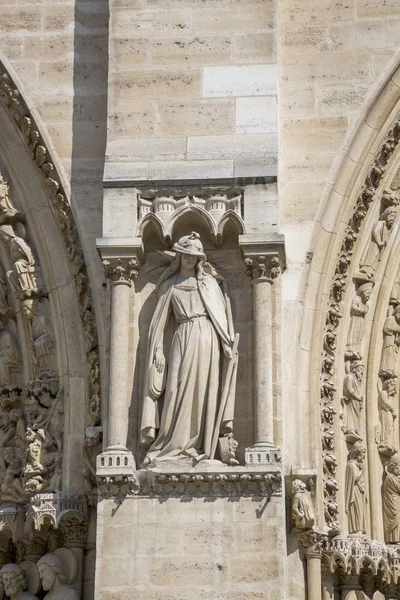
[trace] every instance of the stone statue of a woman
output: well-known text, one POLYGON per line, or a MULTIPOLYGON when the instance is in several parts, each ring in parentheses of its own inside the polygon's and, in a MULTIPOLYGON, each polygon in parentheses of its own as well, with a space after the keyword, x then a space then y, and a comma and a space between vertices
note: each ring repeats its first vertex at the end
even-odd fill
POLYGON ((207 261, 199 235, 193 231, 190 235, 182 237, 173 247, 176 257, 160 278, 157 287, 159 300, 151 322, 149 333, 144 398, 141 427, 141 443, 148 449, 142 468, 157 461, 190 458, 195 463, 201 460, 214 458, 218 437, 231 433, 234 413, 237 355, 230 304, 222 286, 223 281, 207 261))

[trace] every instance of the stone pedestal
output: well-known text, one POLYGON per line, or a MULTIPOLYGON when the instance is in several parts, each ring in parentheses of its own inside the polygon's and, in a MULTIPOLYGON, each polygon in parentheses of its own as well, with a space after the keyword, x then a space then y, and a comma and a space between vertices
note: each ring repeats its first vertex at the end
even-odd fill
POLYGON ((134 494, 128 494, 116 510, 114 499, 101 497, 98 506, 98 523, 97 536, 99 551, 97 556, 95 597, 99 600, 119 600, 127 598, 161 600, 184 598, 188 600, 214 600, 221 597, 225 600, 253 600, 284 599, 285 591, 281 583, 284 578, 284 555, 276 550, 284 544, 285 534, 284 501, 281 490, 281 475, 278 469, 249 469, 245 467, 204 466, 200 464, 193 468, 165 466, 135 473, 139 485, 134 494))

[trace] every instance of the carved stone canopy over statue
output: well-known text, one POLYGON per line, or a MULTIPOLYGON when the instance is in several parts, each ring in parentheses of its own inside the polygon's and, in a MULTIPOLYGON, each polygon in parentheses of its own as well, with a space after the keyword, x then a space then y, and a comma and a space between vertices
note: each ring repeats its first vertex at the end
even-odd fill
POLYGON ((5 593, 11 600, 36 600, 38 599, 27 591, 26 592, 27 584, 23 570, 18 564, 10 563, 3 566, 0 571, 0 580, 5 593))
POLYGON ((60 557, 53 553, 49 553, 39 559, 37 565, 38 567, 43 589, 48 592, 43 600, 80 600, 76 589, 66 583, 67 577, 64 566, 60 557))
POLYGON ((148 449, 143 468, 157 461, 187 458, 197 462, 201 460, 214 458, 218 437, 232 433, 237 365, 237 346, 238 336, 234 334, 230 303, 223 280, 206 260, 199 234, 193 231, 190 235, 182 237, 173 247, 176 257, 157 283, 158 303, 150 325, 148 344, 145 389, 141 428, 141 442, 148 449))

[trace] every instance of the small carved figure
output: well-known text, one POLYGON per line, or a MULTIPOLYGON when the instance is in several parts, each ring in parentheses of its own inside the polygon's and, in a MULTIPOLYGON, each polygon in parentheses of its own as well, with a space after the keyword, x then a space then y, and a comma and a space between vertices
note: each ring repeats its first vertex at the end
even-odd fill
POLYGON ((42 582, 42 586, 44 591, 48 592, 44 598, 44 600, 80 600, 79 595, 75 589, 71 586, 66 584, 67 579, 64 567, 60 558, 60 557, 53 553, 49 553, 40 558, 37 564, 42 582))
POLYGON ((360 263, 360 270, 369 274, 374 274, 378 266, 382 252, 386 246, 392 228, 396 218, 396 214, 397 210, 394 206, 390 206, 384 210, 375 226, 372 228, 371 241, 365 254, 360 263))
POLYGON ((9 186, 7 182, 0 173, 0 224, 4 223, 7 219, 11 219, 17 215, 18 211, 14 207, 11 201, 9 194, 9 186))
POLYGON ((30 323, 34 363, 37 376, 52 376, 57 370, 55 350, 55 341, 53 329, 50 319, 45 312, 43 302, 31 299, 25 299, 22 304, 23 311, 30 323))
POLYGON ((360 345, 365 333, 365 317, 369 309, 368 302, 372 293, 373 285, 373 281, 367 281, 359 286, 352 301, 350 312, 351 318, 347 341, 347 347, 349 351, 358 352, 360 349, 360 345))
POLYGON ((383 507, 384 527, 385 541, 389 543, 396 543, 400 542, 400 456, 397 454, 392 456, 386 467, 386 476, 383 483, 383 497, 382 499, 383 507))
POLYGON ((13 382, 12 372, 12 367, 17 367, 21 364, 21 360, 17 342, 12 332, 5 327, 4 323, 0 319, 0 386, 8 385, 13 382))
POLYGON ((315 518, 311 496, 305 483, 299 479, 295 479, 292 483, 292 516, 294 528, 299 530, 310 529, 313 527, 315 518))
POLYGON ((83 475, 85 482, 86 491, 90 493, 96 485, 96 457, 101 451, 101 427, 87 427, 85 434, 85 443, 84 462, 83 475))
POLYGON ((385 320, 383 328, 383 338, 384 336, 381 360, 380 371, 391 371, 396 372, 396 366, 397 358, 400 342, 400 304, 395 307, 392 315, 388 316, 385 320))
POLYGON ((6 449, 11 441, 14 437, 16 429, 15 424, 11 421, 9 413, 2 413, 0 416, 0 473, 4 476, 6 469, 6 464, 4 454, 6 449))
POLYGON ((348 371, 344 379, 342 403, 344 407, 344 423, 343 428, 347 441, 353 442, 361 439, 360 431, 361 411, 363 402, 362 389, 364 371, 364 367, 362 361, 358 359, 347 361, 346 368, 348 371))
POLYGON ((22 461, 17 455, 13 447, 9 447, 4 450, 4 457, 6 464, 6 469, 4 477, 0 487, 2 493, 1 497, 3 501, 8 500, 18 503, 22 503, 26 501, 26 497, 20 477, 22 472, 22 461))
POLYGON ((378 380, 378 405, 380 425, 379 432, 378 448, 381 453, 391 455, 396 452, 395 443, 395 431, 394 422, 397 417, 396 412, 396 407, 395 398, 397 391, 397 376, 393 373, 383 377, 383 373, 378 380))
POLYGON ((348 517, 348 529, 349 533, 361 534, 366 533, 366 515, 367 499, 364 484, 364 466, 366 447, 359 441, 354 444, 349 453, 348 460, 346 467, 345 478, 345 500, 346 513, 348 517))
POLYGON ((25 240, 16 235, 11 225, 0 225, 0 238, 4 240, 8 247, 11 260, 14 266, 13 270, 8 272, 7 274, 13 287, 17 293, 22 292, 29 292, 37 289, 37 284, 35 274, 35 260, 31 249, 25 240))
POLYGON ((27 585, 24 573, 22 569, 19 565, 12 563, 8 563, 1 568, 0 573, 0 580, 4 589, 5 594, 12 600, 37 600, 37 597, 26 591, 27 585))
POLYGON ((235 338, 229 300, 220 286, 221 280, 206 258, 199 234, 193 231, 190 235, 182 237, 173 247, 177 257, 161 277, 157 286, 159 299, 150 325, 141 430, 141 443, 149 449, 143 463, 144 467, 158 460, 174 460, 186 458, 196 462, 205 459, 213 459, 219 436, 232 432, 237 366, 237 351, 233 349, 235 338))

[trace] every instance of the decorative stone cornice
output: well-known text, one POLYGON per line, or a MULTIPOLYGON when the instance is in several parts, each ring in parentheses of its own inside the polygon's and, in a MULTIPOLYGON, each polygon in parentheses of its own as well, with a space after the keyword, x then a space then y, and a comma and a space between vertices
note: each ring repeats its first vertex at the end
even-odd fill
POLYGON ((50 152, 29 109, 3 63, 0 60, 0 97, 11 119, 21 133, 26 146, 31 157, 42 178, 47 194, 54 209, 60 231, 75 279, 78 298, 81 308, 81 318, 90 366, 97 365, 92 371, 96 373, 95 380, 91 377, 89 387, 89 405, 88 410, 90 417, 89 425, 98 425, 100 421, 100 375, 97 331, 95 314, 87 269, 82 248, 80 244, 79 236, 71 208, 50 152))
POLYGON ((108 476, 101 476, 97 477, 97 483, 100 496, 108 499, 113 498, 117 503, 121 503, 125 498, 127 496, 137 495, 140 491, 140 486, 137 479, 134 475, 112 475, 108 476))
POLYGON ((134 280, 138 277, 140 267, 136 258, 114 258, 112 259, 107 259, 102 261, 106 277, 114 284, 126 284, 131 285, 134 280))

